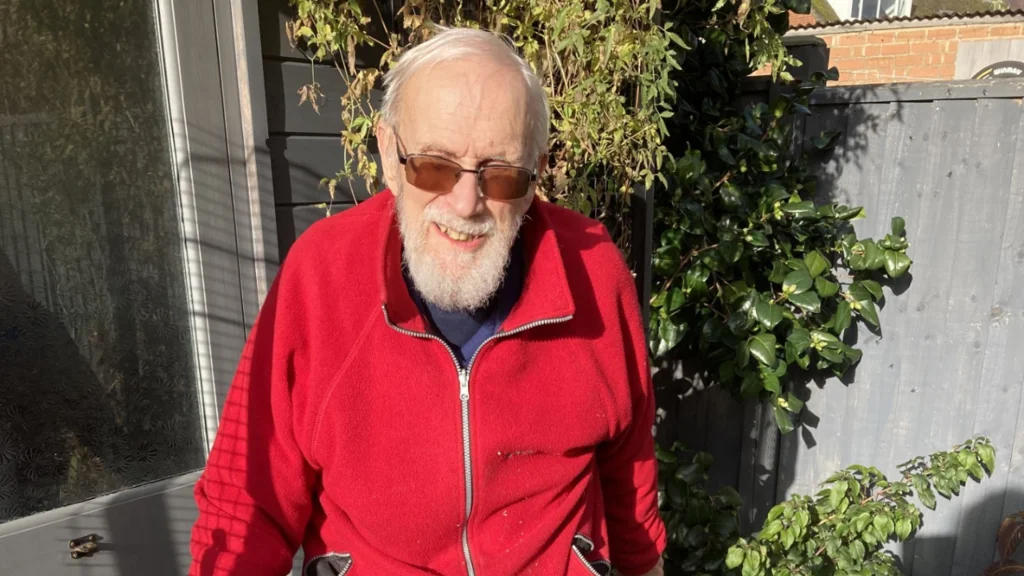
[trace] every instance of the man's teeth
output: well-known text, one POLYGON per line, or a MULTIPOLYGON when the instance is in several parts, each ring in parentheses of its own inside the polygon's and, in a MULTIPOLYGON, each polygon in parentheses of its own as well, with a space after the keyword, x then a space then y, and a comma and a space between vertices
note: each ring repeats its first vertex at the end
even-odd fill
POLYGON ((453 230, 439 224, 438 223, 438 228, 446 235, 452 239, 461 242, 465 242, 476 238, 476 236, 468 234, 453 230))

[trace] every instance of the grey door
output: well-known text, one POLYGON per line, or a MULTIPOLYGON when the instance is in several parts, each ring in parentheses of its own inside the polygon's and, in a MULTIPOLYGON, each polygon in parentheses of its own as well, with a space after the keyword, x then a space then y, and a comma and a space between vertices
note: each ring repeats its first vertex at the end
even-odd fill
POLYGON ((247 3, 239 0, 178 1, 174 0, 0 0, 0 574, 169 575, 187 571, 189 534, 195 515, 191 492, 216 430, 219 409, 266 282, 253 140, 245 53, 247 3), (84 537, 82 553, 72 554, 69 541, 84 537))

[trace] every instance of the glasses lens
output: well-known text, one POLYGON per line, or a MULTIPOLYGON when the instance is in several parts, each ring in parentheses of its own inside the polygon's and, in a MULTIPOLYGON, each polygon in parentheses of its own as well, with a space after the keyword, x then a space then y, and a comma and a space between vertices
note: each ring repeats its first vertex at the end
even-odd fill
POLYGON ((412 156, 407 159, 405 172, 407 181, 412 185, 422 190, 438 193, 446 193, 451 191, 454 187, 461 171, 461 166, 443 159, 419 156, 412 156))
POLYGON ((525 170, 508 167, 493 166, 484 168, 481 172, 480 183, 481 189, 484 195, 493 199, 506 201, 519 199, 526 196, 531 182, 531 174, 525 170))

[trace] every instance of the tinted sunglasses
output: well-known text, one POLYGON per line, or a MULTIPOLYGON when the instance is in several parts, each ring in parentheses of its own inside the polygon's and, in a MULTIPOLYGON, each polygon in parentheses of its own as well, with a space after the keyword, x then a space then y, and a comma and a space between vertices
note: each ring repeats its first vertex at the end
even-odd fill
POLYGON ((452 191, 463 173, 476 173, 478 188, 485 197, 500 201, 514 201, 525 197, 528 193, 531 185, 537 178, 536 173, 527 169, 509 165, 491 164, 475 169, 468 169, 453 161, 441 157, 424 154, 403 154, 396 136, 396 147, 400 164, 404 166, 405 176, 408 183, 422 190, 440 194, 446 194, 452 191))

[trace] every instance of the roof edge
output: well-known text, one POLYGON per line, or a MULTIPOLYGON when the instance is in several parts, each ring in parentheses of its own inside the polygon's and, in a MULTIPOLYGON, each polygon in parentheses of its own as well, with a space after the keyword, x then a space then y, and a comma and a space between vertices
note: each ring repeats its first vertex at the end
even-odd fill
POLYGON ((918 17, 904 17, 882 20, 860 21, 846 21, 835 23, 822 23, 797 26, 790 29, 785 36, 789 37, 804 36, 825 32, 832 34, 848 33, 866 31, 901 29, 928 28, 956 25, 992 24, 1008 22, 1024 22, 1024 10, 1009 11, 918 17))

